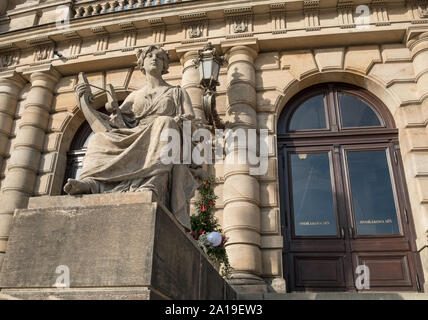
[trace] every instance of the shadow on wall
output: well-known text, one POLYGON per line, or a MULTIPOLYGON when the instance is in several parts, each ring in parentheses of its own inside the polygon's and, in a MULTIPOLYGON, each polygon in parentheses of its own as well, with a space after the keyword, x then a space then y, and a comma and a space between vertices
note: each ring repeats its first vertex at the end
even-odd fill
MULTIPOLYGON (((44 0, 0 0, 0 21, 1 19, 6 17, 8 11, 11 10, 15 9, 20 6, 24 4, 29 6, 30 5, 38 4, 38 3, 46 1, 44 0)), ((9 23, 2 23, 0 26, 0 33, 2 33, 6 32, 10 30, 9 23)), ((2 22, 7 21, 6 19, 2 22)))
POLYGON ((7 6, 7 9, 10 10, 15 9, 16 7, 21 5, 25 3, 28 5, 31 5, 41 3, 46 1, 44 0, 6 0, 1 2, 5 2, 7 6))
POLYGON ((8 10, 12 10, 17 8, 18 7, 23 7, 24 3, 26 5, 24 6, 29 6, 41 3, 46 2, 46 0, 1 0, 0 3, 0 17, 6 14, 8 10))

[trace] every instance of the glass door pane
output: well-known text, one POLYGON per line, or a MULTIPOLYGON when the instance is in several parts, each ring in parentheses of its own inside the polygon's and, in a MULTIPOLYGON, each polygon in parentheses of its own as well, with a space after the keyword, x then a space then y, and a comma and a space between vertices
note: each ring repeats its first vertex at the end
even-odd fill
POLYGON ((323 153, 289 153, 291 192, 292 209, 294 220, 294 230, 296 236, 333 236, 337 234, 336 229, 336 218, 334 206, 333 191, 332 185, 331 162, 328 151, 323 153))
POLYGON ((346 155, 349 174, 353 210, 357 234, 362 235, 400 234, 398 223, 397 213, 391 181, 389 166, 387 158, 387 150, 372 150, 370 151, 347 151, 346 155))

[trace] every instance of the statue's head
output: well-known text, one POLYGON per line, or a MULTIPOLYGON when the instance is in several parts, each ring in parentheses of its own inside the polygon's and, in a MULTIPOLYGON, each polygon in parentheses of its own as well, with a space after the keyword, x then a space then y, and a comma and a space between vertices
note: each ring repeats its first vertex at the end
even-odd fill
POLYGON ((138 49, 137 54, 136 52, 137 60, 137 65, 140 70, 145 74, 146 71, 144 67, 144 60, 150 55, 156 54, 157 55, 161 58, 163 62, 163 66, 162 75, 168 73, 169 63, 170 56, 169 55, 164 49, 159 46, 152 45, 142 49, 138 49))

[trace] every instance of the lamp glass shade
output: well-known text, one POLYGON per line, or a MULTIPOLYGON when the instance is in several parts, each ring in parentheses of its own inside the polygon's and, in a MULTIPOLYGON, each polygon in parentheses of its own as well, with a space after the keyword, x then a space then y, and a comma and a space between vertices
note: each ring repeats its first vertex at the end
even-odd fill
POLYGON ((202 80, 210 80, 212 75, 213 61, 213 59, 205 59, 202 61, 202 65, 203 73, 201 79, 202 80))
POLYGON ((212 72, 212 76, 213 80, 218 81, 220 65, 218 61, 214 60, 213 59, 212 72))
POLYGON ((203 80, 204 78, 204 72, 203 63, 201 62, 198 67, 199 71, 200 79, 203 80))

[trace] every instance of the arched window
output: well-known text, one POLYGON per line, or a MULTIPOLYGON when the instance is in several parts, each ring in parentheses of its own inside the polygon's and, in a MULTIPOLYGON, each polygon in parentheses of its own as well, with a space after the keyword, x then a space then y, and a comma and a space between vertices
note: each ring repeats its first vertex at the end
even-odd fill
POLYGON ((67 154, 67 167, 65 177, 65 182, 69 178, 78 179, 80 175, 82 169, 83 159, 85 155, 89 140, 93 133, 87 121, 85 121, 80 127, 77 132, 71 144, 69 152, 67 154))
POLYGON ((278 123, 278 150, 280 166, 280 185, 282 222, 284 230, 285 268, 291 290, 355 290, 356 268, 361 264, 370 268, 371 289, 376 290, 400 289, 417 290, 415 267, 419 256, 415 252, 410 210, 398 146, 398 131, 394 126, 394 121, 385 106, 375 97, 363 89, 339 84, 326 84, 310 88, 299 94, 288 103, 281 114, 278 123))
MULTIPOLYGON (((84 121, 77 131, 71 143, 69 151, 67 154, 67 166, 65 176, 64 185, 68 178, 78 179, 80 175, 82 169, 83 163, 83 159, 86 153, 87 148, 89 141, 93 134, 93 132, 89 125, 88 121, 84 121)), ((102 107, 97 111, 107 114, 106 108, 102 107)), ((123 102, 119 101, 119 105, 123 102)))

